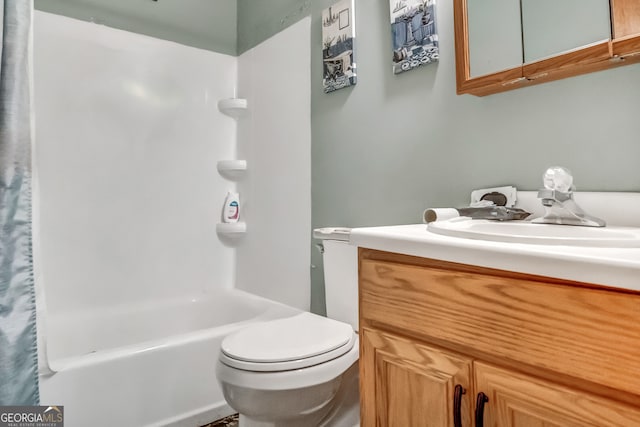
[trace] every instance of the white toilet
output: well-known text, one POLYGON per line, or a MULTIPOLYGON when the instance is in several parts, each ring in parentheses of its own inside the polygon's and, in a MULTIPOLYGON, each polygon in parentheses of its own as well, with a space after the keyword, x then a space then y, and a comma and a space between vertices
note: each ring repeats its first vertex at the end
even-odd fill
POLYGON ((228 336, 223 340, 216 370, 227 403, 240 414, 240 427, 353 427, 359 425, 358 358, 359 352, 357 330, 358 315, 357 294, 357 248, 348 244, 349 229, 316 229, 313 236, 323 240, 326 306, 328 318, 305 312, 291 317, 259 323, 245 328, 228 336))

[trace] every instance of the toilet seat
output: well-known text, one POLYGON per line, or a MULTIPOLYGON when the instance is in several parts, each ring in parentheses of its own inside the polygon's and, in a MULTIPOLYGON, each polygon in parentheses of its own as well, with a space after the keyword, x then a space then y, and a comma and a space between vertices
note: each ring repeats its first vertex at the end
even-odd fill
POLYGON ((331 319, 305 312, 292 317, 265 322, 250 326, 228 336, 223 341, 221 347, 220 361, 228 366, 246 371, 265 372, 274 372, 298 369, 320 364, 339 357, 350 351, 357 339, 351 325, 331 319))

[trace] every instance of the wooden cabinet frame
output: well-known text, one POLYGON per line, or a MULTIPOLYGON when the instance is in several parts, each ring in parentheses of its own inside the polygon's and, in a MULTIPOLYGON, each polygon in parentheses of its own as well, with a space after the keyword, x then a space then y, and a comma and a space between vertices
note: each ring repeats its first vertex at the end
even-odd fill
POLYGON ((464 398, 463 420, 470 419, 480 391, 489 396, 485 414, 486 426, 509 427, 512 419, 528 425, 569 426, 598 425, 633 427, 640 424, 640 292, 631 291, 383 252, 361 248, 359 258, 361 417, 363 427, 384 427, 396 425, 392 421, 400 417, 405 427, 451 425, 453 387, 459 383, 468 391, 464 398), (433 406, 414 410, 416 402, 411 402, 406 390, 418 390, 415 395, 426 396, 439 390, 440 397, 421 398, 433 406), (441 407, 443 412, 433 424, 420 421, 420 414, 434 414, 434 407, 441 407), (440 379, 440 386, 429 384, 431 378, 440 379), (388 396, 397 396, 401 400, 390 401, 388 396), (576 419, 572 425, 567 413, 576 419), (471 375, 467 367, 471 361, 471 375))
POLYGON ((454 0, 454 23, 456 58, 456 72, 457 94, 471 94, 477 96, 484 96, 542 83, 630 64, 640 62, 640 0, 611 0, 612 24, 613 38, 607 42, 593 44, 538 61, 490 74, 471 78, 470 73, 469 38, 468 25, 467 0, 454 0))
POLYGON ((467 0, 454 0, 454 25, 456 57, 456 72, 457 94, 463 94, 467 93, 479 96, 510 90, 520 86, 524 82, 522 66, 513 68, 482 76, 473 78, 470 77, 470 67, 469 42, 467 0))
POLYGON ((613 29, 612 52, 613 57, 620 61, 627 63, 634 63, 640 61, 640 2, 636 0, 610 0, 612 7, 612 25, 613 29))

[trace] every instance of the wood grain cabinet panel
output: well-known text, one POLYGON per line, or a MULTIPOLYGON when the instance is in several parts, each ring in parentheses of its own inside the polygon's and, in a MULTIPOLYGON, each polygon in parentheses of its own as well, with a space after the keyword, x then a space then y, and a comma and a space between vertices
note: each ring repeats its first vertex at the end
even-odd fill
POLYGON ((435 339, 540 368, 556 370, 608 386, 629 391, 640 391, 640 295, 632 295, 596 289, 588 289, 477 273, 473 274, 440 269, 373 260, 362 260, 360 264, 361 313, 364 320, 423 337, 435 339))
POLYGON ((633 63, 640 61, 640 1, 636 0, 611 0, 613 34, 612 47, 612 53, 614 57, 622 62, 633 63))
POLYGON ((485 406, 484 427, 625 427, 640 426, 640 293, 566 281, 369 250, 360 249, 359 278, 362 427, 411 426, 450 426, 471 427, 478 392, 490 397, 485 406), (455 385, 461 385, 466 392, 462 399, 460 424, 453 424, 455 385))
POLYGON ((485 427, 630 427, 640 426, 640 409, 552 383, 480 362, 474 362, 474 373, 476 389, 483 391, 490 399, 485 405, 484 420, 485 427))
POLYGON ((612 19, 613 38, 617 39, 640 34, 640 2, 637 0, 610 0, 611 5, 612 19))
POLYGON ((471 405, 470 400, 473 395, 470 389, 471 359, 386 333, 370 329, 363 329, 362 338, 361 367, 364 371, 362 389, 363 426, 394 427, 454 427, 454 407, 455 389, 458 384, 464 391, 460 398, 460 426, 470 426, 471 405))

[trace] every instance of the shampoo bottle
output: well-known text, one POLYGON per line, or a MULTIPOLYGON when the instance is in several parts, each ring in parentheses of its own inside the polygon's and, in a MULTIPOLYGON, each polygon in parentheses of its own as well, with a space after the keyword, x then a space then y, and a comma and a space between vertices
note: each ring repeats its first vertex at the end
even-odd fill
POLYGON ((226 196, 223 211, 223 216, 222 220, 226 223, 235 223, 239 221, 240 209, 239 198, 239 194, 235 192, 229 191, 226 196))

